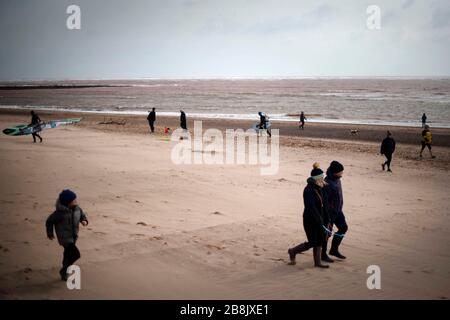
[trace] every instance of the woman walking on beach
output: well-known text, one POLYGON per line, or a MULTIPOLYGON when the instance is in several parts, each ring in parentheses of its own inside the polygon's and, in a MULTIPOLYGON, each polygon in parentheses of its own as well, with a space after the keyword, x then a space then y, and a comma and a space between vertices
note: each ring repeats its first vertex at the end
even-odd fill
POLYGON ((302 243, 293 248, 288 249, 288 252, 290 260, 289 265, 296 265, 296 254, 306 251, 313 247, 313 255, 315 267, 324 268, 330 267, 321 263, 321 255, 322 247, 325 237, 325 232, 324 223, 328 220, 326 209, 324 205, 326 202, 322 189, 324 185, 324 175, 318 164, 315 163, 311 172, 311 176, 307 180, 307 185, 304 190, 303 195, 304 204, 303 221, 304 228, 307 238, 307 242, 302 243))
POLYGON ((348 230, 348 226, 346 222, 345 216, 342 210, 343 208, 343 195, 341 182, 340 180, 343 174, 344 166, 337 161, 332 161, 327 171, 327 175, 325 179, 326 184, 324 190, 328 202, 327 207, 330 219, 330 231, 335 224, 338 229, 333 238, 331 248, 329 254, 340 259, 346 259, 346 257, 341 254, 338 249, 345 235, 348 230))
POLYGON ((390 165, 392 160, 392 156, 395 150, 396 141, 392 138, 392 133, 389 131, 387 131, 387 136, 382 142, 380 151, 381 155, 385 156, 387 160, 382 164, 382 170, 384 171, 387 164, 388 171, 387 169, 388 172, 392 172, 390 168, 390 165))
POLYGON ((427 147, 429 151, 431 158, 434 159, 435 157, 432 153, 432 135, 430 129, 431 128, 427 125, 425 125, 424 129, 422 132, 422 147, 420 152, 420 156, 422 159, 422 154, 425 147, 427 147))

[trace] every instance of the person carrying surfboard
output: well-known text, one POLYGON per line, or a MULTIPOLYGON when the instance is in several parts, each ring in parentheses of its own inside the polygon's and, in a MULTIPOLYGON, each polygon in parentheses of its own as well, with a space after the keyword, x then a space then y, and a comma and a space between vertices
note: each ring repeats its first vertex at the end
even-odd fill
POLYGON ((88 220, 86 215, 78 205, 76 194, 67 188, 60 193, 56 202, 56 210, 46 219, 46 231, 48 239, 53 240, 54 238, 54 231, 55 229, 59 244, 64 247, 62 267, 60 271, 61 280, 66 281, 67 279, 67 268, 80 258, 80 253, 76 245, 80 223, 84 226, 88 226, 88 220))
MULTIPOLYGON (((31 113, 31 118, 32 116, 31 123, 28 125, 32 127, 36 127, 40 126, 41 122, 42 122, 39 116, 32 110, 31 113)), ((36 137, 39 137, 41 144, 43 140, 42 138, 37 132, 33 132, 32 135, 34 144, 35 142, 36 144, 36 137)))
POLYGON ((260 117, 259 129, 265 129, 269 137, 271 137, 271 131, 268 124, 269 121, 267 116, 261 112, 258 112, 258 114, 260 117))

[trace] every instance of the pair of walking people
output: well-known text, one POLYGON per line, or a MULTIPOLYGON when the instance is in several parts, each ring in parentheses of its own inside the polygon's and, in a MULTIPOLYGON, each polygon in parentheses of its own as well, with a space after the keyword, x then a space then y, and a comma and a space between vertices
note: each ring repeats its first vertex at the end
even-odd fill
POLYGON ((318 163, 314 163, 311 175, 307 180, 307 184, 303 193, 304 206, 303 219, 303 225, 307 237, 307 241, 287 250, 291 265, 296 264, 296 255, 313 248, 314 267, 327 268, 330 267, 322 263, 322 261, 330 263, 335 261, 328 256, 328 254, 339 259, 346 259, 346 257, 339 252, 339 247, 348 229, 345 216, 342 210, 343 206, 343 197, 342 188, 340 180, 344 171, 344 166, 336 161, 332 161, 325 175, 318 163), (333 226, 337 226, 337 232, 335 232, 332 241, 330 251, 327 253, 328 239, 331 238, 333 226))

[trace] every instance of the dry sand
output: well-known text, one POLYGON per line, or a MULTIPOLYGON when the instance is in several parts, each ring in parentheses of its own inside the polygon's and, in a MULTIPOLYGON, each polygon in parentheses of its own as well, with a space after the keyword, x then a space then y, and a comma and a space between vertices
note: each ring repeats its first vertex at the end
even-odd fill
MULTIPOLYGON (((140 129, 134 132, 118 126, 100 126, 88 119, 80 125, 63 127, 43 132, 44 143, 31 144, 31 137, 11 137, 0 134, 0 216, 0 297, 4 299, 93 299, 97 298, 130 299, 402 299, 410 298, 445 299, 450 298, 450 197, 448 191, 449 150, 445 147, 436 147, 436 161, 417 158, 417 146, 399 145, 399 157, 394 157, 393 174, 380 171, 381 156, 377 155, 378 143, 321 140, 286 136, 281 138, 279 174, 261 177, 258 165, 174 165, 169 157, 173 144, 166 137, 145 135, 146 127, 136 124, 140 129), (319 161, 324 169, 331 160, 340 160, 346 167, 343 182, 345 202, 344 207, 350 230, 343 242, 342 251, 349 259, 335 262, 327 271, 313 268, 312 251, 299 255, 296 266, 287 266, 287 248, 306 239, 301 220, 303 205, 301 195, 313 162, 319 161), (77 191, 80 206, 87 212, 90 222, 87 228, 81 228, 78 245, 82 255, 78 263, 82 272, 82 290, 68 290, 58 275, 63 249, 54 241, 46 239, 44 224, 48 215, 52 212, 57 195, 64 187, 77 191), (366 285, 368 265, 378 265, 381 269, 381 290, 369 290, 366 285)), ((16 114, 1 114, 0 128, 23 122, 24 117, 16 114)))

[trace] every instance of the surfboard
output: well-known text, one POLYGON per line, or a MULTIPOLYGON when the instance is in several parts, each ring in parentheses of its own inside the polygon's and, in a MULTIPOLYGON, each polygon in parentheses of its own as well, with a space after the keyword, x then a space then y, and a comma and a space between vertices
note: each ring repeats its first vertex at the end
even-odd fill
MULTIPOLYGON (((252 126, 252 130, 253 128, 258 134, 260 130, 267 130, 265 129, 260 129, 259 127, 260 123, 259 122, 255 124, 252 126)), ((270 129, 271 127, 271 123, 270 121, 266 121, 266 125, 267 129, 270 129)))
POLYGON ((46 129, 50 129, 55 128, 62 125, 74 124, 80 122, 82 118, 66 118, 68 119, 52 120, 38 124, 33 126, 22 124, 7 128, 3 130, 3 133, 10 136, 16 136, 27 135, 39 132, 46 129))

